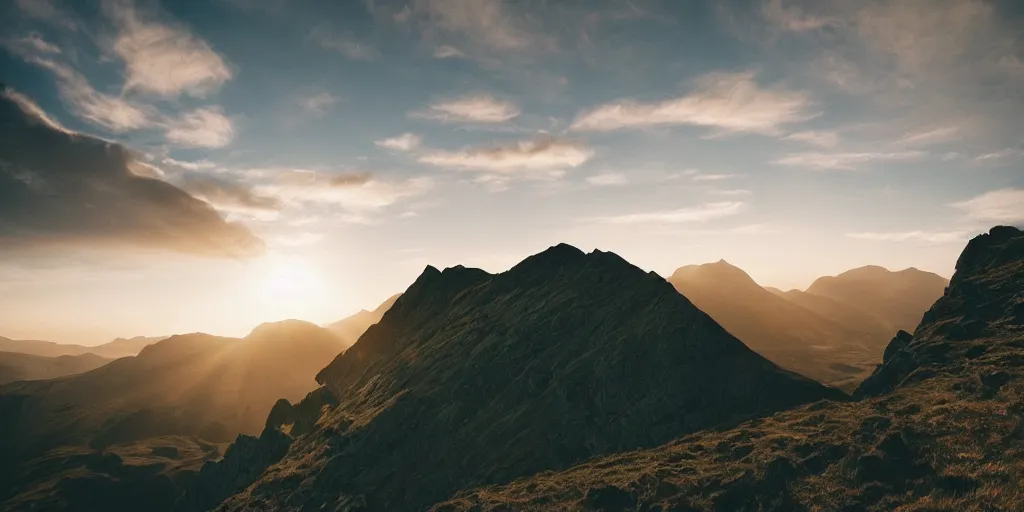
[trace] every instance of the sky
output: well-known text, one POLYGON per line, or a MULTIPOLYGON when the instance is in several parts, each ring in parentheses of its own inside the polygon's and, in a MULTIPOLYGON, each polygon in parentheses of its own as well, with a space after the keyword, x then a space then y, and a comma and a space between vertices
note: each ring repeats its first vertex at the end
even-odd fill
POLYGON ((667 275, 680 266, 726 259, 766 286, 805 288, 817 277, 872 263, 896 270, 912 266, 949 277, 965 241, 995 225, 1024 223, 1024 4, 1011 0, 733 0, 711 1, 369 0, 355 1, 213 0, 206 2, 11 0, 0 9, 0 336, 92 344, 123 336, 196 332, 241 336, 260 323, 294 317, 325 324, 404 290, 428 264, 441 268, 460 264, 497 272, 558 242, 616 252, 641 268, 667 275))

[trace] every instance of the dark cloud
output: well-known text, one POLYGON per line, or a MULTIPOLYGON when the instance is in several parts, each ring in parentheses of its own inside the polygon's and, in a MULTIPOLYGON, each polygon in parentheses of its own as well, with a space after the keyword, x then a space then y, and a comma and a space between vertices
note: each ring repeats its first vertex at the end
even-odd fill
POLYGON ((0 96, 0 247, 7 249, 27 249, 67 245, 127 245, 222 257, 245 257, 262 253, 263 243, 244 227, 225 222, 211 206, 165 181, 133 173, 130 168, 137 167, 134 155, 124 146, 85 135, 61 131, 12 99, 11 91, 5 89, 0 96))

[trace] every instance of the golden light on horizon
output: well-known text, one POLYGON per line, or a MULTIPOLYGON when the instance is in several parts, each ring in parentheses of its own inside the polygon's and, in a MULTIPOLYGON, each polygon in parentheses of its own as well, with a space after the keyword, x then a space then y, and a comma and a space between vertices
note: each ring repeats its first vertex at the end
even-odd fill
POLYGON ((323 272, 303 256, 274 253, 270 253, 254 263, 251 269, 253 291, 258 295, 263 311, 277 318, 292 318, 309 319, 318 315, 313 314, 323 306, 328 290, 323 272))

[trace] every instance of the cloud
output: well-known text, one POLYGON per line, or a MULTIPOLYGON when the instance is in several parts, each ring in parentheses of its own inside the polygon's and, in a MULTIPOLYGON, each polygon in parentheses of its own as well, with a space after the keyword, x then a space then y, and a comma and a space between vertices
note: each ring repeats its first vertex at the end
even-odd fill
POLYGON ((389 206, 401 200, 422 195, 433 188, 433 181, 429 178, 423 177, 394 181, 382 180, 369 173, 330 173, 299 169, 270 169, 251 171, 257 174, 269 175, 271 179, 269 183, 255 187, 255 192, 263 196, 278 197, 286 202, 297 203, 314 203, 339 206, 351 212, 364 212, 389 206))
POLYGON ((589 184, 595 186, 618 186, 628 184, 628 179, 623 173, 603 173, 597 175, 589 176, 584 180, 589 184))
POLYGON ((248 210, 277 211, 282 208, 281 200, 275 197, 259 195, 250 187, 241 183, 229 181, 212 176, 196 174, 190 174, 184 176, 180 181, 180 187, 194 196, 204 200, 220 210, 248 210))
POLYGON ((923 231, 898 232, 867 232, 847 233, 846 237, 864 240, 890 242, 898 242, 917 241, 929 243, 944 243, 961 242, 967 239, 970 233, 963 231, 949 231, 945 232, 923 231))
POLYGON ((960 130, 958 126, 941 126, 943 127, 933 128, 922 131, 907 133, 895 143, 902 146, 913 146, 918 147, 931 145, 944 142, 948 142, 954 139, 959 134, 960 130))
POLYGON ((465 58, 466 56, 463 52, 451 45, 441 45, 436 47, 433 54, 434 58, 440 59, 459 58, 465 58))
POLYGON ((771 23, 785 30, 793 32, 800 32, 817 30, 838 24, 838 20, 829 17, 807 14, 800 7, 793 5, 784 6, 782 0, 771 0, 763 4, 762 9, 763 16, 771 23))
POLYGON ((772 162, 772 164, 806 168, 814 170, 856 170, 862 165, 881 162, 904 162, 920 160, 928 154, 921 151, 899 151, 897 152, 858 152, 832 153, 810 152, 789 154, 772 162))
POLYGON ((166 137, 169 141, 193 147, 216 148, 225 146, 231 142, 234 136, 234 129, 232 121, 224 115, 221 107, 204 107, 185 113, 181 117, 170 120, 167 125, 166 137))
POLYGON ((315 116, 320 116, 339 102, 341 99, 327 92, 321 92, 319 93, 302 97, 298 99, 298 104, 305 113, 315 116))
POLYGON ((263 243, 242 226, 226 223, 210 205, 162 180, 138 176, 129 168, 137 161, 135 155, 123 146, 87 136, 57 130, 49 123, 5 96, 0 101, 0 187, 0 246, 14 250, 70 246, 131 246, 221 257, 245 257, 262 253, 263 243))
POLYGON ((10 88, 5 88, 0 93, 1 96, 14 103, 24 112, 30 117, 35 119, 43 123, 52 130, 68 133, 73 133, 57 121, 52 118, 37 104, 30 98, 10 88))
POLYGON ((489 95, 470 95, 459 98, 437 102, 429 106, 426 110, 410 113, 409 117, 448 122, 502 123, 518 116, 522 111, 513 103, 496 99, 489 95))
POLYGON ((812 145, 820 147, 829 148, 833 147, 838 143, 839 139, 838 135, 834 132, 830 131, 803 131, 790 134, 781 139, 806 143, 812 145))
POLYGON ((374 143, 376 146, 384 148, 399 151, 410 151, 420 146, 422 139, 420 136, 412 133, 405 133, 398 136, 376 141, 374 143))
POLYGON ((1024 150, 1017 148, 1006 148, 1001 150, 982 154, 974 157, 974 161, 981 163, 993 163, 998 164, 1010 160, 1024 158, 1024 150))
POLYGON ((275 245, 280 245, 290 247, 299 247, 313 245, 317 244, 325 238, 324 233, 303 232, 276 236, 271 239, 271 243, 275 245))
POLYGON ((664 211, 640 213, 595 218, 590 220, 601 223, 629 225, 657 223, 666 224, 700 222, 736 215, 742 211, 745 203, 739 202, 714 202, 695 207, 664 211))
POLYGON ((440 36, 453 36, 468 42, 471 46, 506 52, 523 50, 548 42, 545 38, 532 30, 527 19, 519 15, 504 2, 495 1, 431 0, 415 0, 412 5, 427 30, 440 36))
POLYGON ((781 126, 804 121, 814 116, 808 112, 812 100, 804 93, 792 91, 779 87, 764 89, 755 82, 753 72, 740 73, 717 73, 706 75, 696 81, 696 87, 689 95, 657 102, 647 103, 626 99, 599 106, 579 114, 570 128, 576 130, 605 131, 623 129, 673 125, 687 125, 716 128, 726 133, 746 132, 770 135, 776 134, 781 126))
POLYGON ((1024 221, 1024 189, 1006 188, 985 193, 965 201, 952 204, 953 207, 960 210, 972 219, 980 221, 995 222, 1019 222, 1024 221))
POLYGON ((733 178, 737 176, 736 174, 698 174, 693 176, 693 181, 719 181, 733 178))
POLYGON ((315 28, 310 32, 309 37, 323 48, 334 51, 353 61, 370 61, 374 60, 380 56, 379 51, 373 46, 359 41, 350 35, 333 33, 325 26, 320 26, 315 28))
POLYGON ((32 18, 44 21, 57 26, 71 30, 77 30, 77 24, 73 18, 61 9, 57 9, 52 0, 17 0, 17 5, 26 16, 32 18))
POLYGON ((31 56, 25 59, 50 71, 56 78, 59 92, 62 98, 76 116, 115 132, 121 132, 155 125, 157 114, 153 109, 134 104, 122 98, 95 91, 86 78, 68 66, 48 59, 31 56))
POLYGON ((487 173, 530 174, 538 171, 543 172, 558 171, 579 166, 591 158, 593 151, 581 143, 549 137, 535 139, 494 146, 465 148, 458 151, 445 151, 435 150, 420 156, 419 161, 426 164, 463 170, 479 171, 487 173))
POLYGON ((25 36, 7 39, 2 43, 6 47, 13 53, 21 55, 40 54, 61 54, 62 50, 57 46, 45 40, 38 34, 31 33, 25 36))
POLYGON ((220 87, 223 83, 232 78, 232 72, 219 54, 212 49, 207 42, 193 34, 183 26, 143 18, 130 0, 111 0, 104 3, 105 11, 119 29, 113 44, 113 51, 125 62, 127 78, 125 85, 125 90, 137 90, 167 97, 174 97, 183 94, 200 97, 220 87))
POLYGON ((217 167, 216 164, 207 160, 191 161, 182 161, 167 157, 161 161, 163 164, 177 167, 191 171, 195 171, 203 169, 212 169, 217 167))

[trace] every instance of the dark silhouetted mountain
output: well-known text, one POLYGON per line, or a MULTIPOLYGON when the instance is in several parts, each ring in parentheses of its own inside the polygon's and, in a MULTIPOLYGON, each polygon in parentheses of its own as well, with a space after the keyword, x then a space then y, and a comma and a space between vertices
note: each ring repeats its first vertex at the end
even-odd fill
POLYGON ((397 294, 390 297, 372 311, 362 310, 339 321, 327 325, 326 328, 330 330, 348 342, 349 345, 355 343, 364 332, 372 325, 380 321, 385 312, 392 307, 401 294, 397 294))
POLYGON ((597 458, 560 473, 543 473, 507 484, 463 492, 434 507, 438 511, 503 510, 582 510, 849 511, 932 510, 981 511, 1021 510, 1020 475, 1024 473, 1024 259, 1024 233, 1014 228, 998 227, 972 240, 961 256, 948 289, 923 317, 914 333, 899 331, 885 352, 885 361, 860 388, 861 401, 821 402, 743 423, 734 427, 693 433, 657 448, 597 458))
POLYGON ((70 356, 77 356, 87 354, 92 354, 109 359, 114 359, 137 355, 144 347, 167 338, 166 336, 160 337, 147 337, 139 336, 130 339, 118 338, 108 343, 95 346, 86 346, 74 344, 60 344, 48 341, 32 340, 13 340, 8 338, 0 337, 0 351, 35 355, 47 357, 70 356))
POLYGON ((530 257, 503 274, 492 275, 478 269, 455 267, 441 271, 429 266, 376 325, 316 376, 338 403, 323 405, 324 412, 308 433, 293 437, 286 456, 263 472, 254 484, 225 501, 221 510, 418 510, 458 490, 482 484, 504 482, 541 471, 565 468, 593 456, 653 446, 689 432, 725 425, 826 398, 845 399, 842 393, 780 368, 750 350, 655 274, 642 271, 610 252, 585 253, 564 244, 530 257))
MULTIPOLYGON (((869 334, 837 323, 783 297, 761 287, 742 270, 722 260, 715 263, 687 266, 676 270, 668 280, 680 292, 732 334, 762 355, 781 366, 828 384, 852 390, 877 365, 878 357, 867 347, 873 342, 869 334)), ((892 333, 885 333, 886 341, 892 333)))
POLYGON ((97 368, 112 361, 92 354, 86 354, 75 356, 69 356, 47 357, 20 353, 0 352, 0 385, 15 381, 48 379, 81 373, 97 368))
POLYGON ((15 474, 3 471, 41 457, 49 457, 68 447, 84 447, 100 450, 157 436, 194 436, 210 441, 230 441, 240 433, 260 433, 267 417, 278 398, 298 401, 317 386, 313 376, 344 349, 343 341, 329 331, 308 322, 287 321, 261 325, 244 339, 226 338, 200 334, 177 335, 144 348, 137 356, 118 359, 95 370, 78 375, 43 381, 17 382, 0 387, 0 451, 3 455, 0 474, 15 474))
MULTIPOLYGON (((805 294, 830 298, 846 306, 842 308, 823 306, 838 311, 846 311, 850 317, 846 321, 853 325, 864 325, 867 321, 867 329, 875 329, 874 324, 881 323, 889 336, 899 330, 913 331, 920 322, 923 314, 943 293, 948 281, 944 278, 933 273, 910 268, 894 272, 878 266, 865 266, 836 275, 819 278, 806 290, 805 294), (854 315, 861 312, 874 319, 869 321, 862 315, 854 315)), ((843 317, 837 314, 837 320, 843 317)))

